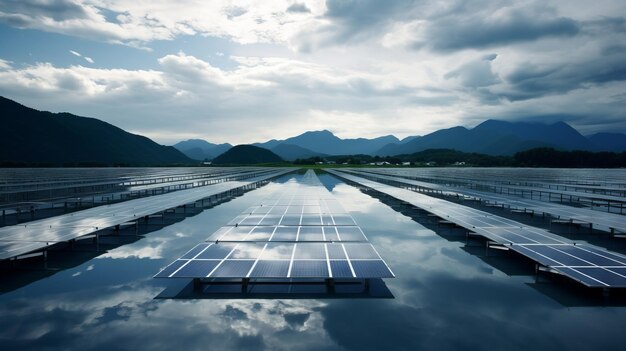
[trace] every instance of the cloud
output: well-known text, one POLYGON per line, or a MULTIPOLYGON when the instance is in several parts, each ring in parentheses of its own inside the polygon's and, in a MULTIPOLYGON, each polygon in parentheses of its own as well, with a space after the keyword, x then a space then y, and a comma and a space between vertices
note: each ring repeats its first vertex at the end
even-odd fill
POLYGON ((0 59, 0 70, 7 70, 12 68, 11 63, 13 62, 6 60, 0 59))
POLYGON ((294 3, 287 8, 287 12, 296 13, 309 13, 312 11, 303 3, 294 3))
POLYGON ((508 85, 501 94, 510 100, 522 100, 536 98, 548 95, 565 93, 577 89, 588 89, 593 86, 607 84, 613 82, 626 81, 626 54, 615 50, 608 54, 605 50, 604 55, 600 55, 578 59, 574 58, 564 62, 542 64, 528 62, 517 66, 514 70, 504 77, 508 85))
POLYGON ((73 50, 69 50, 70 53, 75 56, 83 58, 83 59, 89 63, 93 64, 94 62, 94 60, 89 57, 84 56, 78 52, 73 50))
POLYGON ((146 49, 153 40, 171 40, 184 35, 197 35, 223 37, 241 43, 286 43, 295 26, 306 25, 306 19, 319 13, 324 5, 319 4, 310 8, 303 5, 290 4, 286 1, 260 2, 250 4, 245 7, 233 5, 229 2, 198 2, 190 0, 175 3, 165 0, 150 1, 150 7, 141 2, 129 2, 118 0, 104 0, 96 2, 81 0, 61 0, 49 3, 36 0, 2 2, 0 6, 0 22, 19 28, 35 29, 116 44, 121 44, 146 49), (295 23, 291 20, 295 15, 303 22, 295 23), (310 12, 302 12, 305 7, 310 12))
POLYGON ((462 86, 470 88, 479 88, 494 85, 500 81, 496 74, 492 71, 491 62, 496 59, 497 54, 489 54, 478 59, 468 62, 449 72, 444 77, 447 79, 458 79, 462 86))
POLYGON ((416 34, 417 40, 411 45, 417 49, 426 48, 442 52, 474 48, 487 48, 537 40, 542 38, 559 37, 570 37, 578 34, 581 29, 578 22, 570 18, 559 16, 551 9, 544 6, 535 6, 519 7, 511 6, 499 8, 494 11, 477 11, 470 14, 464 12, 451 14, 435 20, 429 21, 423 26, 421 26, 416 34))
MULTIPOLYGON (((414 0, 380 1, 303 1, 283 0, 243 3, 226 1, 172 3, 164 0, 153 0, 149 4, 118 0, 41 2, 30 0, 3 2, 0 7, 0 21, 18 27, 60 33, 102 42, 148 48, 154 45, 154 53, 120 49, 130 53, 128 61, 107 69, 92 69, 92 57, 99 61, 107 57, 94 51, 69 68, 66 62, 0 61, 0 93, 39 109, 70 112, 99 118, 164 143, 196 137, 218 142, 248 142, 287 137, 312 129, 329 129, 344 137, 374 137, 390 133, 400 137, 423 134, 454 125, 471 126, 486 118, 513 119, 535 116, 565 116, 571 124, 590 130, 619 129, 618 119, 623 119, 626 19, 617 15, 626 10, 624 3, 610 0, 591 3, 491 0, 430 2, 414 0), (204 41, 201 36, 218 37, 220 46, 211 47, 213 39, 204 41), (173 52, 180 47, 195 55, 173 52), (173 40, 163 47, 161 40, 173 40), (603 123, 591 123, 592 116, 603 123)), ((107 44, 98 44, 89 50, 106 50, 107 44)))
POLYGON ((69 0, 46 1, 34 0, 7 0, 0 3, 0 12, 19 13, 27 13, 32 16, 47 17, 57 21, 61 21, 71 19, 85 19, 89 17, 89 15, 82 4, 69 0))
MULTIPOLYGON (((302 61, 279 58, 233 57, 238 66, 232 70, 222 70, 201 59, 182 53, 159 58, 159 70, 96 69, 79 66, 62 68, 46 63, 0 72, 0 93, 15 98, 28 105, 53 110, 68 110, 68 106, 76 106, 70 111, 84 115, 98 117, 126 129, 162 139, 166 135, 174 136, 191 131, 215 135, 206 137, 212 139, 219 135, 225 140, 233 142, 249 142, 277 136, 277 132, 286 137, 299 132, 304 128, 317 128, 321 120, 327 121, 329 128, 350 133, 350 126, 362 116, 371 116, 383 110, 427 93, 434 98, 437 94, 423 92, 421 88, 396 82, 383 75, 350 71, 302 61), (280 131, 263 128, 269 124, 280 125, 280 131), (170 116, 185 115, 185 125, 170 116), (325 114, 336 118, 325 119, 313 118, 325 114), (263 111, 263 118, 259 118, 259 111, 263 111), (241 125, 249 126, 242 131, 241 125)), ((371 128, 372 137, 385 132, 381 129, 371 128)), ((390 111, 380 112, 392 116, 390 111)))

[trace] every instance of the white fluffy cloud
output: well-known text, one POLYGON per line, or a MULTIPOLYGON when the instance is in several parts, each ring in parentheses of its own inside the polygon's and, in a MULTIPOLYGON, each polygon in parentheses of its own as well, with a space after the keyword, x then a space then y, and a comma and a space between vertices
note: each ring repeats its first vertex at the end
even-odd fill
MULTIPOLYGON (((15 27, 36 29, 104 42, 148 48, 157 40, 175 40, 186 35, 218 37, 237 44, 240 51, 214 50, 216 60, 229 61, 229 69, 214 63, 206 56, 169 53, 157 56, 142 69, 65 66, 55 63, 17 64, 0 58, 0 94, 37 108, 93 116, 168 144, 187 137, 205 138, 211 141, 240 143, 287 137, 312 129, 329 129, 344 137, 372 137, 391 133, 401 137, 458 125, 472 126, 487 118, 514 119, 561 119, 587 132, 610 129, 626 131, 623 124, 626 76, 626 19, 617 15, 626 12, 625 2, 602 0, 590 5, 585 1, 513 2, 498 0, 427 2, 410 0, 382 1, 183 1, 64 0, 60 1, 18 0, 0 2, 0 21, 15 27), (284 51, 270 54, 257 48, 268 43, 284 51)), ((91 64, 94 60, 75 52, 91 64)))

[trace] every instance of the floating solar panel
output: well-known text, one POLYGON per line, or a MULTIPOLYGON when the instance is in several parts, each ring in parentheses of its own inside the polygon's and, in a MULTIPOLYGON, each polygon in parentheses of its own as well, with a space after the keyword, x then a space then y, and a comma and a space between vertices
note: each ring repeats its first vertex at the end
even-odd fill
MULTIPOLYGON (((626 288, 626 256, 605 250, 586 244, 578 244, 539 228, 528 226, 519 222, 491 214, 483 211, 393 186, 384 184, 347 173, 329 170, 330 173, 350 181, 423 209, 504 247, 520 254, 555 272, 562 274, 587 286, 606 288, 626 288)), ((369 248, 346 242, 342 244, 345 249, 355 275, 382 275, 387 270, 376 259, 377 253, 369 248)), ((338 225, 337 230, 343 230, 338 225)), ((339 231, 339 238, 343 237, 339 231)))
POLYGON ((225 193, 276 177, 290 172, 292 170, 266 171, 258 176, 239 181, 229 181, 183 190, 96 207, 59 216, 0 228, 0 260, 14 257, 45 248, 51 244, 68 241, 128 222, 136 221, 147 216, 225 193))
POLYGON ((280 192, 258 205, 250 208, 211 235, 205 242, 198 245, 168 266, 155 276, 161 278, 203 278, 280 279, 331 278, 352 279, 389 278, 394 275, 352 218, 323 186, 313 172, 308 171, 302 182, 284 184, 280 192))

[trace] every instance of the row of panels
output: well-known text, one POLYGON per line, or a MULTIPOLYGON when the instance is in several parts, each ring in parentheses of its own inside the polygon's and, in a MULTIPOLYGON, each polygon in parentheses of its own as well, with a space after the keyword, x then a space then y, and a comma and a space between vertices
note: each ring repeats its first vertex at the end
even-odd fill
POLYGON ((313 278, 325 279, 334 278, 358 279, 381 278, 393 278, 394 276, 382 260, 296 260, 292 261, 284 260, 198 260, 177 260, 158 274, 156 278, 237 278, 270 279, 313 278))
POLYGON ((521 223, 458 204, 428 196, 408 190, 384 184, 341 172, 331 171, 330 172, 350 181, 357 183, 416 206, 491 240, 535 261, 539 264, 552 269, 591 287, 626 287, 626 256, 588 245, 577 244, 540 228, 527 226, 521 223))
POLYGON ((222 227, 207 239, 208 242, 222 242, 226 241, 235 242, 245 241, 252 242, 276 242, 280 241, 293 242, 309 242, 314 241, 337 242, 349 242, 368 241, 362 230, 357 226, 254 226, 256 227, 245 226, 229 227, 222 227))
POLYGON ((228 223, 228 225, 247 226, 270 226, 274 225, 289 226, 355 226, 356 224, 353 218, 347 214, 296 214, 274 215, 265 215, 245 214, 236 217, 228 223))
POLYGON ((179 258, 183 260, 241 259, 266 260, 302 260, 351 259, 380 260, 380 256, 370 243, 357 242, 349 243, 329 243, 307 242, 296 243, 282 242, 256 243, 247 242, 237 243, 203 243, 199 244, 179 258))

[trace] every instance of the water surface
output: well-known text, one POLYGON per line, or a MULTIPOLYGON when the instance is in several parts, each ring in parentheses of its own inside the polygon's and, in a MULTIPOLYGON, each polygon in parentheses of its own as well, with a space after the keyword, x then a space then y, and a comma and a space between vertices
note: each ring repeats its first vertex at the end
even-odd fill
MULTIPOLYGON (((23 278, 3 277, 0 288, 0 349, 5 350, 30 349, 78 349, 83 350, 124 349, 309 350, 525 349, 551 350, 574 349, 623 349, 626 309, 610 303, 606 305, 573 284, 544 278, 538 280, 530 263, 504 253, 485 257, 483 247, 465 246, 464 235, 448 230, 433 231, 426 216, 415 213, 417 221, 330 175, 322 174, 320 179, 352 215, 397 277, 385 280, 395 299, 319 299, 154 300, 171 282, 152 278, 158 271, 247 208, 280 188, 280 182, 297 180, 302 175, 288 175, 259 189, 194 215, 189 215, 168 226, 157 228, 137 240, 131 237, 125 245, 113 242, 108 252, 94 253, 88 244, 69 253, 78 265, 57 271, 24 271, 23 278)), ((50 265, 63 265, 63 261, 51 256, 50 265)))

